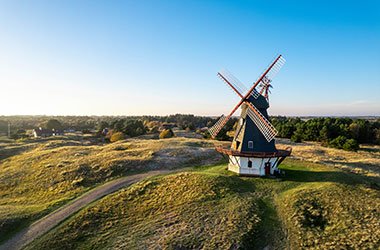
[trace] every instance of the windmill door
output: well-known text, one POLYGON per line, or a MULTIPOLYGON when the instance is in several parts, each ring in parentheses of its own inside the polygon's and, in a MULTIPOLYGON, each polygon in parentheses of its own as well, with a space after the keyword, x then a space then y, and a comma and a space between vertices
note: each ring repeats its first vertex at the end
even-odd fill
POLYGON ((265 174, 266 176, 270 175, 270 171, 271 163, 270 162, 266 162, 265 165, 265 174))

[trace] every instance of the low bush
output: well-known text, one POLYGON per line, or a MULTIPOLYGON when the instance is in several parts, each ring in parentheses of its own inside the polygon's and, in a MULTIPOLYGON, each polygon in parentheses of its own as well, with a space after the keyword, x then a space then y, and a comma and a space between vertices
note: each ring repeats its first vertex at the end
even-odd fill
POLYGON ((172 138, 174 136, 174 132, 170 129, 166 129, 162 131, 159 136, 160 139, 168 138, 172 138))
POLYGON ((356 151, 359 149, 359 145, 357 141, 354 139, 347 139, 346 137, 342 136, 338 136, 338 137, 334 139, 329 141, 327 145, 330 147, 339 148, 337 149, 342 149, 350 151, 356 151))
POLYGON ((116 132, 115 134, 114 132, 110 138, 110 142, 114 142, 118 141, 123 140, 125 139, 125 135, 121 132, 116 132))

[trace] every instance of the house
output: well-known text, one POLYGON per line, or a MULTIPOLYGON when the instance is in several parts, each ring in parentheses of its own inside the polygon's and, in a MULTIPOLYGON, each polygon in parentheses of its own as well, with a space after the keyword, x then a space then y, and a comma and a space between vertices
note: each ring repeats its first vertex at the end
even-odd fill
POLYGON ((45 129, 40 127, 36 129, 33 129, 33 136, 36 137, 48 137, 53 136, 62 135, 64 134, 63 130, 49 129, 45 129))

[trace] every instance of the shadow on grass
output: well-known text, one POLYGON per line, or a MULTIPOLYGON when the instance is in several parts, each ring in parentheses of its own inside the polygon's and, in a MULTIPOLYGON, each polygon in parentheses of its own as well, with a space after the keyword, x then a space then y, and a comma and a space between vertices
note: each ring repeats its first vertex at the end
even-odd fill
POLYGON ((365 184, 372 188, 376 189, 380 189, 380 178, 378 177, 364 176, 357 174, 341 171, 313 171, 299 170, 285 169, 285 175, 282 179, 286 181, 305 182, 332 182, 350 185, 365 184))
POLYGON ((324 161, 325 163, 330 164, 339 164, 345 166, 347 166, 353 169, 356 168, 363 169, 368 171, 369 170, 375 172, 379 172, 380 168, 380 167, 378 164, 366 163, 358 161, 357 162, 353 162, 335 161, 324 161))
POLYGON ((366 148, 362 147, 358 150, 361 151, 372 153, 380 153, 380 148, 371 148, 373 147, 369 148, 365 147, 366 148))
POLYGON ((4 160, 8 158, 13 156, 18 155, 32 149, 33 147, 29 145, 23 145, 19 146, 15 146, 13 147, 0 149, 0 160, 4 160))

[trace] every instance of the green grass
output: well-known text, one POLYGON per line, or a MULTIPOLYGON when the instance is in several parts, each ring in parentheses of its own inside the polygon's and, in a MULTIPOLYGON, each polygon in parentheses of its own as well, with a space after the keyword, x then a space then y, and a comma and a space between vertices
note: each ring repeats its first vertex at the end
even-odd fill
POLYGON ((196 167, 191 171, 148 179, 102 199, 89 206, 47 234, 32 243, 28 248, 33 249, 50 249, 67 248, 71 249, 116 248, 139 249, 154 248, 177 249, 229 249, 239 247, 243 249, 262 249, 267 246, 273 249, 333 248, 370 249, 379 248, 380 235, 378 230, 380 221, 379 215, 380 193, 378 188, 379 180, 346 172, 322 165, 292 160, 287 160, 281 165, 287 174, 282 180, 276 179, 239 177, 226 170, 226 164, 210 167, 196 167))
POLYGON ((279 216, 288 233, 288 240, 290 248, 295 249, 301 248, 314 249, 378 249, 380 245, 380 233, 379 229, 380 221, 380 206, 379 177, 368 177, 341 171, 316 164, 302 164, 295 162, 289 162, 283 166, 288 174, 285 180, 301 183, 295 187, 279 193, 274 199, 277 206, 279 216))
POLYGON ((27 225, 82 194, 88 190, 104 182, 121 176, 151 169, 180 167, 211 162, 208 158, 219 159, 213 149, 212 144, 192 139, 186 139, 176 138, 164 140, 128 140, 110 144, 94 145, 84 138, 63 136, 42 139, 6 142, 0 142, 0 243, 27 225), (208 149, 199 153, 204 148, 208 149))
POLYGON ((225 249, 234 245, 238 246, 254 231, 260 220, 258 216, 259 210, 253 187, 250 183, 237 177, 231 177, 213 173, 185 172, 178 174, 149 179, 134 185, 127 189, 107 197, 82 211, 63 225, 42 238, 30 247, 39 249, 78 248, 84 249, 99 248, 126 248, 130 249, 163 247, 168 246, 172 248, 198 248, 225 249))
POLYGON ((331 248, 380 248, 379 224, 380 185, 379 177, 354 174, 323 165, 287 159, 280 167, 287 173, 282 180, 276 179, 239 177, 226 170, 226 165, 204 166, 219 158, 208 141, 177 138, 165 140, 131 140, 102 145, 94 145, 81 138, 67 137, 54 138, 23 141, 0 141, 0 242, 39 218, 96 186, 114 178, 153 168, 170 168, 200 165, 184 173, 156 177, 141 182, 92 204, 29 246, 36 249, 73 248, 118 248, 196 248, 221 249, 238 247, 252 249, 261 249, 269 245, 272 249, 331 248), (205 148, 212 150, 205 154, 198 154, 205 148))

